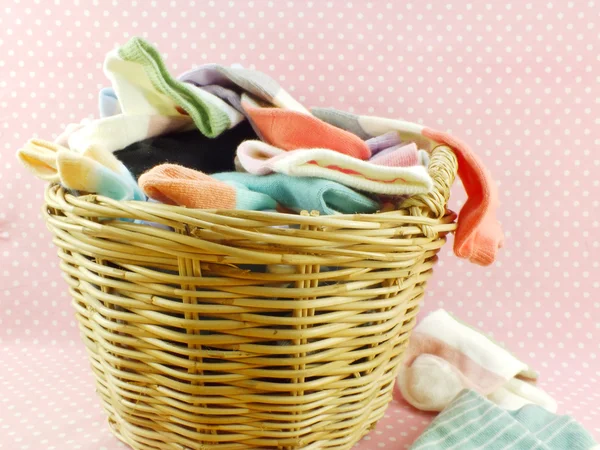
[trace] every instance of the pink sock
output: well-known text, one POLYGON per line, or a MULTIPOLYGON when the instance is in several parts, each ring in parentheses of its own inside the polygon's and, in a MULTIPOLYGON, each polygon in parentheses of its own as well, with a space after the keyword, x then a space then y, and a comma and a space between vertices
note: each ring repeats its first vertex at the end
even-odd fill
POLYGON ((516 379, 518 377, 534 381, 538 374, 505 349, 479 331, 464 324, 445 311, 439 310, 429 314, 414 328, 399 371, 397 381, 404 398, 418 409, 432 411, 442 411, 463 388, 472 389, 486 396, 494 395, 489 399, 510 410, 515 405, 530 403, 538 404, 551 411, 556 411, 556 402, 547 394, 533 385, 516 379))
POLYGON ((404 167, 414 166, 419 164, 419 158, 417 145, 414 143, 403 145, 398 145, 385 150, 379 153, 370 159, 372 163, 385 166, 404 167))
POLYGON ((290 151, 286 151, 261 141, 253 140, 247 140, 238 146, 237 155, 240 165, 247 171, 255 175, 264 175, 274 172, 299 177, 311 177, 332 180, 361 191, 392 195, 408 195, 427 192, 431 189, 432 181, 426 169, 418 163, 416 145, 413 149, 415 153, 414 164, 407 166, 396 166, 392 164, 400 162, 402 155, 394 159, 394 154, 381 158, 390 165, 360 160, 345 154, 327 149, 301 149, 290 151))
POLYGON ((365 141, 371 151, 372 155, 375 155, 391 147, 395 147, 402 143, 398 132, 394 131, 390 131, 381 135, 373 137, 365 141))

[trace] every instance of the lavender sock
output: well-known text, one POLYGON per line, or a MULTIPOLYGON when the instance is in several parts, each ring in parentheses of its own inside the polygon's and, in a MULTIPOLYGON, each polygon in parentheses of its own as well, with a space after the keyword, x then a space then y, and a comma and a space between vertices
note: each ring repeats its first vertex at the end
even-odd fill
POLYGON ((378 158, 397 150, 407 144, 398 144, 380 150, 370 158, 370 161, 376 160, 378 158))
MULTIPOLYGON (((202 89, 220 98, 224 101, 228 103, 234 108, 242 114, 246 115, 245 111, 241 104, 241 95, 233 90, 224 87, 219 85, 213 84, 214 85, 197 86, 202 89)), ((191 82, 189 83, 196 85, 195 83, 191 82)))
POLYGON ((420 158, 418 149, 415 143, 408 144, 402 144, 391 147, 382 151, 370 159, 369 161, 375 164, 387 166, 404 167, 414 166, 420 164, 420 158))
POLYGON ((373 137, 365 141, 365 142, 370 149, 373 156, 382 151, 391 147, 396 146, 402 142, 398 133, 394 131, 391 131, 381 135, 373 137))

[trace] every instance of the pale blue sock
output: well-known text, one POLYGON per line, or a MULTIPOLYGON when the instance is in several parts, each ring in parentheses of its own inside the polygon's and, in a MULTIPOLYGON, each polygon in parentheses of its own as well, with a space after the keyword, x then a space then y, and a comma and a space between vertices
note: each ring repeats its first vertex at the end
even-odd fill
POLYGON ((110 87, 104 87, 99 92, 99 110, 101 118, 113 116, 117 114, 121 113, 120 105, 114 89, 110 87))

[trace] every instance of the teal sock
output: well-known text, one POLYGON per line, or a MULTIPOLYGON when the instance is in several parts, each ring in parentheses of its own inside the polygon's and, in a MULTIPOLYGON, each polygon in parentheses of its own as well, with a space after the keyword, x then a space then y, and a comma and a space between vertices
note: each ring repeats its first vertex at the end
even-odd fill
POLYGON ((315 210, 325 215, 338 214, 371 213, 378 210, 380 204, 372 199, 336 182, 318 178, 294 177, 281 174, 273 174, 262 176, 244 173, 232 172, 226 172, 211 175, 216 179, 227 182, 234 182, 246 186, 249 190, 266 194, 274 199, 280 204, 290 209, 298 212, 303 210, 310 211, 315 210))
POLYGON ((451 449, 471 450, 484 449, 502 449, 525 450, 535 449, 544 450, 591 450, 595 443, 592 437, 582 426, 569 416, 560 416, 552 413, 537 405, 530 404, 514 411, 506 411, 476 392, 464 389, 434 420, 410 448, 414 450, 451 449))

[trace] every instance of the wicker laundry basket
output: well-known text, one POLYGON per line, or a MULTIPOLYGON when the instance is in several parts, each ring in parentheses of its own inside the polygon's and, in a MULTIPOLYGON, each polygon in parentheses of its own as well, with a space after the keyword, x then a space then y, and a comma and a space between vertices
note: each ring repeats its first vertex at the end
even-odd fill
POLYGON ((429 168, 435 187, 432 193, 409 198, 398 211, 366 215, 321 216, 305 213, 299 215, 244 211, 207 211, 143 202, 119 202, 93 195, 74 197, 55 184, 46 190, 45 220, 54 237, 100 395, 114 434, 135 449, 210 449, 221 450, 256 449, 349 449, 382 417, 391 397, 396 373, 435 261, 447 233, 455 229, 455 214, 445 208, 458 163, 451 149, 442 145, 433 150, 429 168), (174 228, 170 230, 135 221, 113 220, 109 218, 128 218, 159 223, 174 228))

